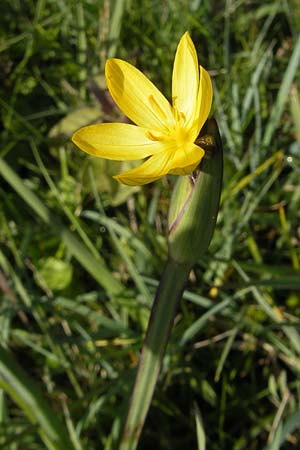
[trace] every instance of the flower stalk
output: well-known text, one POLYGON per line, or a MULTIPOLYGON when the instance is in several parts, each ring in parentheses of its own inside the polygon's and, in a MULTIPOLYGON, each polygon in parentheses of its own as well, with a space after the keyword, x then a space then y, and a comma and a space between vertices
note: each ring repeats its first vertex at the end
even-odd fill
POLYGON ((172 327, 178 303, 180 299, 191 267, 176 263, 174 260, 169 259, 164 270, 155 298, 150 317, 147 331, 141 355, 135 382, 129 406, 129 410, 120 445, 118 450, 132 450, 136 449, 153 394, 172 327))
POLYGON ((119 450, 135 450, 149 409, 175 316, 177 306, 181 298, 190 270, 196 262, 208 248, 214 231, 219 205, 222 181, 223 161, 222 147, 217 125, 215 120, 209 120, 203 128, 199 138, 206 153, 197 171, 191 176, 178 178, 171 200, 169 216, 169 254, 167 263, 157 290, 140 359, 135 382, 129 405, 128 413, 121 440, 119 450))

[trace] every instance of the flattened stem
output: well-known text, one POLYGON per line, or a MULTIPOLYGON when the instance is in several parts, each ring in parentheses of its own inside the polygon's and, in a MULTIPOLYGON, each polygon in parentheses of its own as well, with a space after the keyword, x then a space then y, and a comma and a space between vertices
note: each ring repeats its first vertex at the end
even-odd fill
POLYGON ((190 266, 179 264, 169 259, 166 265, 159 285, 157 291, 151 313, 148 327, 141 355, 134 385, 129 405, 128 413, 121 441, 119 446, 119 450, 136 450, 140 435, 148 412, 166 348, 176 312, 177 306, 181 298, 190 270, 190 266))

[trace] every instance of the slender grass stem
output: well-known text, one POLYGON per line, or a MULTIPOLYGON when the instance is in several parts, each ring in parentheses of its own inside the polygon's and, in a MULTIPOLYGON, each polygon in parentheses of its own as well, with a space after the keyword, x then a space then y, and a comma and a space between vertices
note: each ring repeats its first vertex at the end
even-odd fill
POLYGON ((48 450, 76 450, 63 423, 61 423, 56 414, 49 405, 33 381, 16 361, 11 353, 0 345, 0 387, 4 389, 24 411, 30 421, 37 427, 37 431, 48 450))
POLYGON ((128 413, 119 448, 119 450, 136 450, 147 413, 149 409, 155 387, 173 323, 178 303, 181 299, 185 284, 190 270, 190 266, 179 264, 169 259, 167 263, 158 287, 152 310, 142 351, 128 411, 128 413))

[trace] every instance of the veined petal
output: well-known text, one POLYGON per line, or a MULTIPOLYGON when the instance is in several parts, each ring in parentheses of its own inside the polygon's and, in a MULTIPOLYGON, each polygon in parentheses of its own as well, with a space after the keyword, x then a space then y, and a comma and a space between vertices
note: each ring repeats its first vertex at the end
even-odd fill
POLYGON ((173 155, 172 160, 169 164, 169 173, 185 175, 192 172, 195 167, 199 164, 205 153, 203 149, 197 145, 192 143, 186 143, 179 148, 173 155))
POLYGON ((101 124, 91 125, 80 129, 73 135, 72 140, 80 149, 92 155, 113 160, 133 160, 142 159, 151 155, 161 152, 165 149, 165 145, 163 141, 155 141, 146 136, 149 130, 131 124, 119 123, 105 123, 101 124))
POLYGON ((149 159, 139 166, 127 172, 114 176, 114 178, 127 185, 143 185, 154 181, 169 173, 185 175, 191 172, 198 164, 204 155, 204 150, 198 146, 192 143, 186 144, 183 148, 177 149, 175 140, 173 143, 169 143, 169 149, 158 154, 151 156, 149 159))
POLYGON ((171 157, 170 152, 160 152, 162 153, 153 156, 148 159, 141 165, 129 171, 114 176, 114 178, 123 183, 129 185, 142 185, 153 182, 168 173, 168 162, 171 157))
POLYGON ((185 117, 185 123, 189 124, 194 112, 197 100, 199 85, 199 70, 197 54, 195 47, 188 32, 186 32, 182 37, 178 45, 175 57, 172 78, 172 99, 173 105, 179 113, 183 113, 185 117))
POLYGON ((115 102, 127 117, 139 126, 150 128, 164 132, 168 131, 169 125, 174 125, 174 119, 171 105, 165 97, 145 75, 132 65, 122 60, 113 58, 106 61, 105 74, 109 91, 115 102))
POLYGON ((210 76, 206 70, 200 65, 200 77, 199 88, 197 96, 197 101, 195 106, 193 125, 191 128, 191 132, 196 140, 198 135, 209 115, 212 103, 213 95, 213 91, 212 84, 210 76))
POLYGON ((186 167, 182 168, 173 169, 170 173, 170 174, 177 175, 185 176, 191 174, 197 167, 199 163, 198 162, 196 163, 186 167))

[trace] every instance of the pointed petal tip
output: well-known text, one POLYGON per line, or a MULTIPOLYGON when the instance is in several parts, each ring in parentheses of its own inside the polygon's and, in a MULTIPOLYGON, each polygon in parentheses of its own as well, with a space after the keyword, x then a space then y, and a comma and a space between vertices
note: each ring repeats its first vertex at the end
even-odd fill
POLYGON ((107 82, 111 76, 111 74, 113 70, 116 65, 116 63, 115 58, 111 58, 107 60, 105 64, 105 75, 107 82))
POLYGON ((198 126, 198 134, 208 117, 210 113, 212 105, 213 95, 213 90, 212 81, 210 76, 208 72, 200 65, 200 79, 198 95, 198 120, 197 118, 198 126))
POLYGON ((73 133, 73 135, 71 137, 71 141, 78 147, 79 147, 78 143, 80 140, 79 135, 80 137, 81 131, 81 129, 80 129, 73 133))
POLYGON ((189 47, 192 47, 192 49, 195 49, 195 46, 190 34, 189 31, 186 31, 182 36, 179 42, 178 47, 182 45, 185 45, 189 47))
POLYGON ((123 61, 117 58, 110 58, 106 60, 105 67, 105 71, 111 69, 113 66, 118 64, 118 61, 123 61))
POLYGON ((153 181, 154 180, 141 179, 131 178, 131 177, 126 175, 126 173, 122 174, 115 175, 113 177, 115 180, 122 184, 129 186, 135 186, 144 185, 149 183, 153 181))
POLYGON ((119 182, 121 182, 120 179, 119 175, 113 175, 112 178, 119 182))
POLYGON ((184 114, 186 119, 184 124, 189 126, 194 120, 195 112, 197 109, 197 96, 199 85, 199 67, 196 49, 189 33, 187 31, 180 40, 176 51, 173 68, 172 81, 172 93, 173 107, 184 114))
POLYGON ((130 171, 126 172, 123 172, 115 175, 114 174, 112 178, 118 182, 125 185, 130 186, 134 186, 139 184, 135 182, 134 181, 130 176, 127 176, 127 173, 130 172, 130 171))
POLYGON ((190 32, 189 31, 185 31, 180 40, 184 39, 188 38, 186 39, 190 38, 190 32))
POLYGON ((148 130, 131 124, 123 123, 101 123, 99 124, 89 125, 80 129, 73 134, 72 139, 73 143, 82 150, 92 155, 112 160, 138 160, 146 158, 152 155, 157 154, 164 150, 165 146, 164 142, 151 140, 147 135, 148 130))

